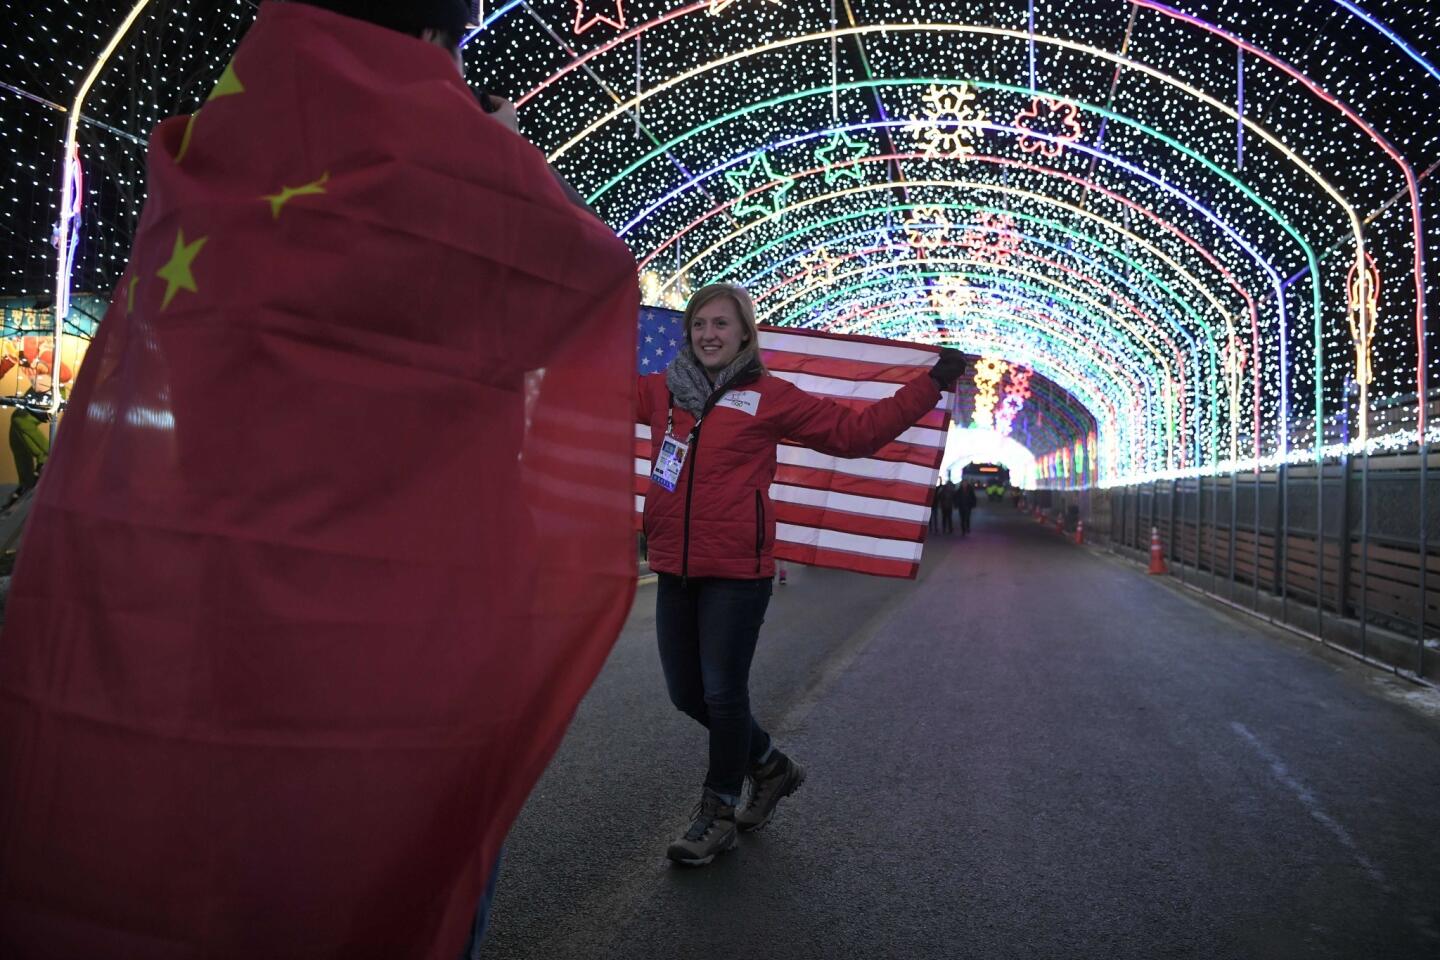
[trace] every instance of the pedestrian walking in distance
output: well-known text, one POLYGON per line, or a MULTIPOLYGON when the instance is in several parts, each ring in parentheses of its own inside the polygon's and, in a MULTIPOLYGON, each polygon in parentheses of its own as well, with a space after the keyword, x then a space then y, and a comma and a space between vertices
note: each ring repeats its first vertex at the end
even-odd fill
POLYGON ((956 485, 951 481, 947 480, 939 489, 937 493, 937 509, 940 513, 942 522, 942 533, 953 533, 954 510, 956 494, 956 485))
POLYGON ((780 750, 752 714, 748 690, 749 670, 771 594, 774 570, 775 516, 768 492, 776 474, 776 445, 784 438, 833 456, 867 457, 898 436, 938 403, 941 389, 962 374, 965 360, 956 350, 943 350, 936 365, 889 397, 860 411, 808 394, 764 368, 751 295, 737 284, 710 284, 695 292, 684 313, 685 342, 665 373, 640 377, 637 416, 652 429, 652 473, 643 515, 652 568, 657 574, 656 624, 661 665, 672 704, 709 730, 709 767, 691 823, 666 851, 669 858, 684 865, 703 865, 737 844, 737 832, 758 830, 770 822, 778 803, 804 783, 805 769, 780 750), (750 788, 742 806, 742 791, 748 777, 750 788))
POLYGON ((970 532, 971 514, 977 503, 977 497, 973 482, 963 482, 957 494, 956 499, 960 515, 962 536, 966 536, 970 532))

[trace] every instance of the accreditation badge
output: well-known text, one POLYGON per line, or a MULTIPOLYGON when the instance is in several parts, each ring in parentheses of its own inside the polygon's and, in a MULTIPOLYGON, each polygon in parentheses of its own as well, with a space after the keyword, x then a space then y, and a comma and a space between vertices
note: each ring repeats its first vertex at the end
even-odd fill
POLYGON ((688 452, 688 444, 668 434, 662 440, 659 454, 655 462, 651 477, 654 482, 669 492, 673 492, 676 488, 683 465, 688 452))

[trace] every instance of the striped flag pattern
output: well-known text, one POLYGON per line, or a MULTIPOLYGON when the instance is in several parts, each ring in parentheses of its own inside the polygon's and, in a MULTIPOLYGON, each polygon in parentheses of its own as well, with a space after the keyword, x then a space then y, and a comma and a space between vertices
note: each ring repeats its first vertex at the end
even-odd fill
MULTIPOLYGON (((790 561, 884 576, 914 578, 917 574, 950 420, 951 394, 945 393, 932 411, 870 458, 835 458, 786 441, 777 449, 778 471, 769 494, 777 512, 776 557, 790 561)), ((769 370, 815 396, 823 396, 857 410, 890 395, 934 363, 939 349, 925 345, 791 329, 761 327, 762 355, 769 370)), ((636 511, 642 512, 651 470, 651 437, 649 425, 637 424, 635 437, 636 511)), ((649 354, 641 372, 664 369, 654 344, 678 339, 662 328, 650 329, 650 347, 644 342, 647 332, 643 315, 639 351, 649 354)))

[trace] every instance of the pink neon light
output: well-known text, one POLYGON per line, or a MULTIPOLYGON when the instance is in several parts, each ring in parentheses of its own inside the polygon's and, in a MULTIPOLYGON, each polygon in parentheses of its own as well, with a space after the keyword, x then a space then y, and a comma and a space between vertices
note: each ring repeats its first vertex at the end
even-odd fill
MULTIPOLYGON (((575 59, 515 101, 516 108, 524 106, 527 102, 572 71, 582 66, 593 58, 601 55, 616 46, 652 28, 677 17, 696 12, 708 8, 709 0, 700 0, 689 6, 678 8, 652 20, 639 25, 575 59)), ((577 10, 576 24, 578 24, 580 11, 577 10)), ((583 10, 583 2, 575 0, 579 5, 583 10)), ((623 29, 623 23, 619 25, 623 29)))
POLYGON ((613 1, 615 9, 615 17, 611 17, 598 13, 593 13, 589 18, 585 20, 585 6, 592 0, 573 0, 576 7, 573 29, 575 35, 581 35, 598 24, 603 23, 621 30, 625 28, 624 0, 605 0, 606 4, 613 1))

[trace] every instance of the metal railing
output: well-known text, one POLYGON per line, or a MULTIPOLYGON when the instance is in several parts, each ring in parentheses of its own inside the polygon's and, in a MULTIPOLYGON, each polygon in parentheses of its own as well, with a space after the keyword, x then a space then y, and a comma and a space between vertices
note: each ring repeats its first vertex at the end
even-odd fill
POLYGON ((1432 486, 1435 462, 1422 466, 1419 454, 1361 456, 1262 471, 1051 494, 1063 509, 1078 504, 1088 535, 1120 552, 1149 553, 1151 529, 1158 530, 1172 575, 1205 592, 1353 652, 1419 676, 1440 677, 1440 559, 1429 548, 1437 539, 1436 491, 1432 486))

